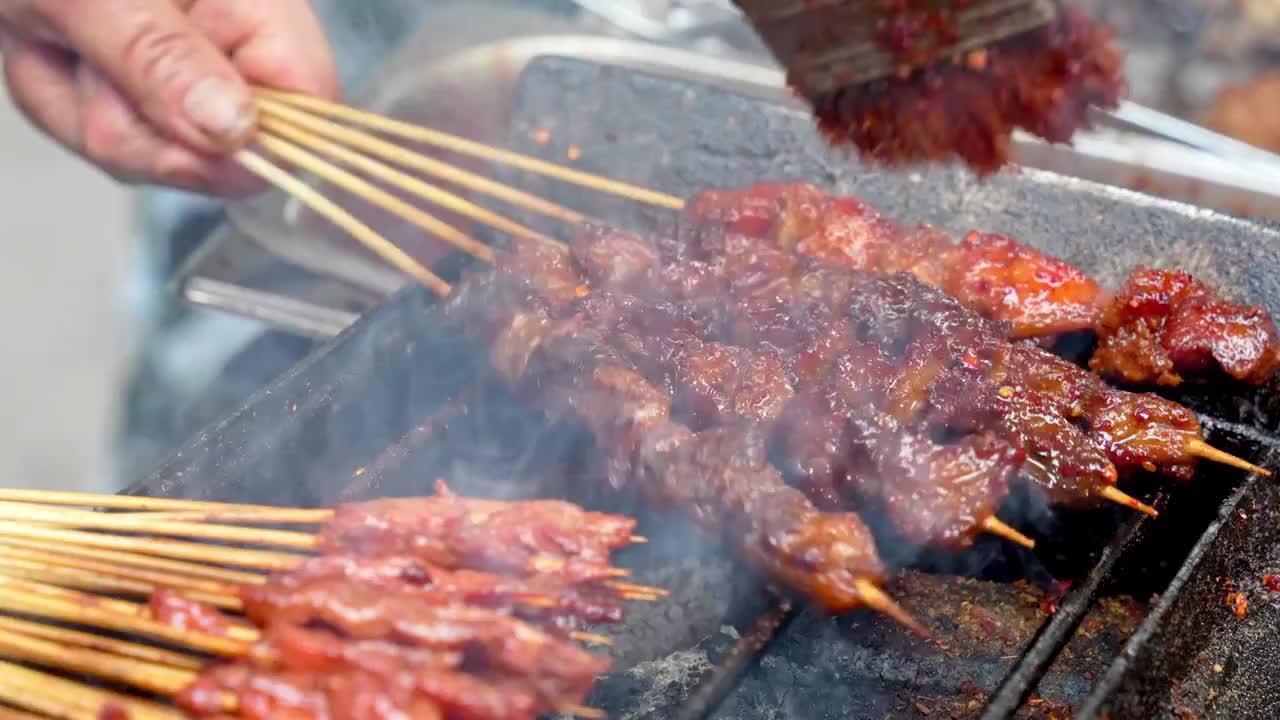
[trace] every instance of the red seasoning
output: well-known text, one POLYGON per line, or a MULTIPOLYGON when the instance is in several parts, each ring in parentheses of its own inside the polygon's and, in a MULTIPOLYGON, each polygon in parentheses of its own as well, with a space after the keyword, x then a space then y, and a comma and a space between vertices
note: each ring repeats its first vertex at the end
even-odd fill
POLYGON ((1232 614, 1241 619, 1245 618, 1248 608, 1248 602, 1247 598, 1243 593, 1237 592, 1229 592, 1226 599, 1228 608, 1231 610, 1232 614))

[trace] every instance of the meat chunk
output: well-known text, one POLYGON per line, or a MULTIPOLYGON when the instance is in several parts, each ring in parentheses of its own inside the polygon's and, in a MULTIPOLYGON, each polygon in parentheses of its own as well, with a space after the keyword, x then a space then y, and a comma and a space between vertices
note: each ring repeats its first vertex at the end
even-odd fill
POLYGON ((1223 374, 1238 381, 1256 384, 1266 381, 1280 366, 1280 338, 1269 314, 1261 307, 1229 302, 1191 274, 1138 267, 1106 310, 1098 327, 1099 345, 1089 365, 1093 370, 1126 383, 1137 385, 1179 385, 1185 380, 1223 374))
POLYGON ((1103 288, 1077 268, 1003 236, 970 232, 948 255, 946 263, 948 269, 942 287, 967 307, 988 318, 1010 322, 1012 338, 1050 336, 1093 329, 1100 317, 1108 295, 1103 288))

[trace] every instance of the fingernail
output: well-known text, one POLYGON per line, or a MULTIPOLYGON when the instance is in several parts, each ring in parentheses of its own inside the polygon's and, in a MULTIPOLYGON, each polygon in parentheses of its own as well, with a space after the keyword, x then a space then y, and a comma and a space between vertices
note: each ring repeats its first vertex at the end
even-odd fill
POLYGON ((184 108, 188 118, 204 132, 217 142, 230 145, 241 141, 256 121, 255 110, 249 95, 239 86, 217 77, 210 77, 197 82, 186 94, 184 108))

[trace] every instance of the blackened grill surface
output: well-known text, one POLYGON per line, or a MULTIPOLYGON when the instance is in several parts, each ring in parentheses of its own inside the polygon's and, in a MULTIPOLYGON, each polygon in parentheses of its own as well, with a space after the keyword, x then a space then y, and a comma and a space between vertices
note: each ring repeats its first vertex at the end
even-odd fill
MULTIPOLYGON (((1217 547, 1218 534, 1204 531, 1240 475, 1217 471, 1171 496, 1158 523, 1142 523, 1135 542, 1125 544, 1101 603, 1093 603, 1075 635, 1044 639, 1053 605, 1074 602, 1045 591, 1052 577, 1085 578, 1128 515, 1027 516, 1043 545, 1034 557, 991 540, 966 555, 913 558, 930 571, 979 573, 990 581, 906 572, 889 587, 937 633, 938 643, 923 643, 880 619, 861 614, 835 620, 804 610, 782 630, 714 712, 718 718, 905 717, 979 717, 994 691, 1030 661, 1053 661, 1015 717, 1062 717, 1089 700, 1160 708, 1172 678, 1186 676, 1188 664, 1143 662, 1161 655, 1159 645, 1142 645, 1128 665, 1111 661, 1146 612, 1146 594, 1163 591, 1198 537, 1202 548, 1217 547), (1036 648, 1062 646, 1067 651, 1040 656, 1036 648)), ((1179 265, 1276 312, 1280 281, 1270 273, 1280 252, 1280 234, 1275 229, 1043 173, 1001 176, 979 185, 962 173, 938 169, 913 175, 863 172, 853 162, 829 157, 804 115, 710 89, 572 61, 545 59, 531 66, 521 84, 511 142, 518 149, 563 160, 572 153, 581 167, 683 195, 705 186, 733 186, 768 178, 809 179, 833 190, 862 196, 904 220, 928 220, 955 232, 974 228, 1010 234, 1119 283, 1133 264, 1179 265), (553 140, 544 148, 533 139, 545 129, 553 140)), ((200 434, 174 461, 132 491, 139 493, 291 505, 329 505, 353 484, 372 494, 427 493, 434 477, 446 477, 459 492, 512 497, 559 496, 605 510, 635 511, 635 503, 600 490, 598 456, 577 427, 551 425, 535 410, 512 399, 485 369, 487 354, 445 335, 424 291, 408 289, 252 399, 240 413, 200 434), (386 453, 387 445, 408 434, 404 452, 386 453)), ((678 519, 641 514, 642 532, 654 540, 621 559, 639 581, 674 589, 671 600, 639 608, 615 636, 619 671, 602 680, 592 700, 618 718, 675 716, 768 606, 758 581, 678 519)), ((640 227, 664 220, 660 214, 520 177, 529 188, 597 216, 640 227)), ((1271 427, 1275 397, 1264 390, 1252 397, 1202 392, 1197 408, 1235 422, 1271 427)), ((1191 635, 1176 646, 1181 657, 1230 646, 1233 635, 1191 635)), ((1258 459, 1258 442, 1229 448, 1258 459)), ((1249 550, 1238 544, 1222 551, 1227 558, 1249 550)), ((1199 565, 1183 571, 1199 579, 1199 565)))

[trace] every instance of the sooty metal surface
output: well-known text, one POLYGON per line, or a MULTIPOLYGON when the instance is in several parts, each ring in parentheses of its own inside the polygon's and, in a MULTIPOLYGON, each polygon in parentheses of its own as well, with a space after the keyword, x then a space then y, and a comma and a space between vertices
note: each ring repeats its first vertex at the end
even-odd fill
MULTIPOLYGON (((488 375, 483 351, 446 335, 432 317, 430 297, 409 288, 252 399, 241 412, 204 432, 133 493, 292 505, 325 505, 347 496, 421 494, 435 477, 445 477, 461 492, 510 497, 553 496, 638 515, 650 543, 630 549, 620 560, 640 581, 670 588, 670 600, 636 607, 627 625, 614 630, 617 671, 602 680, 591 701, 617 718, 712 716, 719 718, 966 717, 1067 717, 1076 707, 1159 708, 1167 706, 1173 681, 1197 689, 1196 663, 1163 661, 1165 647, 1184 659, 1209 650, 1206 620, 1178 597, 1216 592, 1206 574, 1219 556, 1239 562, 1250 549, 1211 523, 1248 494, 1264 491, 1256 481, 1232 496, 1239 474, 1214 470, 1160 499, 1161 518, 1134 523, 1122 510, 1065 516, 1016 501, 1001 514, 1017 516, 1042 544, 1034 555, 989 539, 959 558, 897 553, 897 560, 930 572, 904 571, 889 589, 936 634, 925 643, 864 612, 835 620, 807 610, 781 614, 756 578, 677 518, 647 514, 630 499, 601 492, 597 456, 579 428, 551 424, 509 395, 488 375), (1151 594, 1165 593, 1139 633, 1151 594), (1065 594, 1058 578, 1078 583, 1065 594)), ((1039 172, 999 177, 982 184, 947 169, 911 174, 872 173, 828 154, 804 117, 792 110, 706 88, 578 62, 548 59, 532 64, 522 81, 511 141, 518 150, 562 158, 575 148, 584 168, 680 194, 763 179, 800 178, 864 197, 904 220, 927 220, 954 231, 976 228, 1009 233, 1118 283, 1136 262, 1181 266, 1277 310, 1280 279, 1273 276, 1280 236, 1276 229, 1039 172), (533 140, 544 129, 553 139, 546 147, 533 140)), ((529 180, 523 184, 558 201, 624 224, 660 223, 663 218, 624 204, 529 180)), ((1249 398, 1205 396, 1199 408, 1262 429, 1274 405, 1265 391, 1249 398)), ((1264 437, 1229 448, 1258 459, 1264 437)), ((1134 488, 1154 498, 1163 485, 1134 488)), ((1215 443, 1244 436, 1215 433, 1215 443)))

